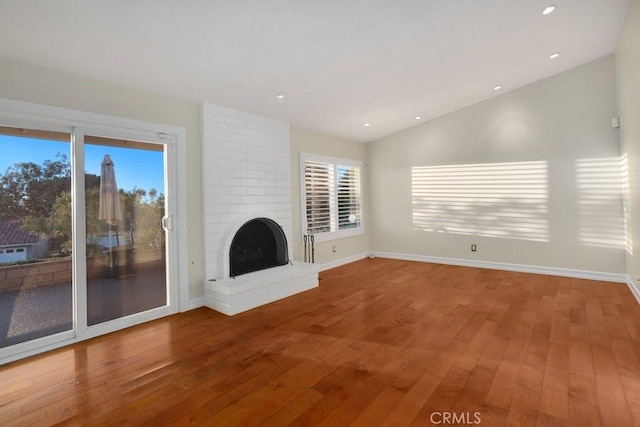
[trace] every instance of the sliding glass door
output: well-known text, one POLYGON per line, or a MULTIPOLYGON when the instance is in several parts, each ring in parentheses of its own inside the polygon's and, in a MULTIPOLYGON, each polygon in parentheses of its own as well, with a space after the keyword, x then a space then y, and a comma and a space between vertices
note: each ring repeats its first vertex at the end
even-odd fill
POLYGON ((0 349, 15 346, 21 346, 30 341, 47 340, 52 336, 73 330, 73 288, 72 259, 75 249, 73 245, 71 205, 72 200, 70 152, 70 133, 24 128, 0 127, 0 225, 0 349))
POLYGON ((175 169, 174 140, 166 134, 109 128, 105 126, 80 128, 67 125, 5 119, 0 121, 0 282, 0 363, 79 340, 88 338, 177 312, 176 248, 177 240, 172 228, 175 203, 172 198, 175 169))
POLYGON ((166 217, 165 194, 165 145, 86 135, 84 144, 85 172, 86 281, 87 285, 87 322, 90 326, 165 306, 168 301, 166 250, 166 230, 162 227, 166 217))

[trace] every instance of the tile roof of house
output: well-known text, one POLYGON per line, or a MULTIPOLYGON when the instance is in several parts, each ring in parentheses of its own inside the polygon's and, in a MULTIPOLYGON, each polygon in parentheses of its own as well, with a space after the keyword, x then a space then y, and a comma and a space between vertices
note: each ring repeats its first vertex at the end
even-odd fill
POLYGON ((21 229, 22 225, 22 220, 6 220, 4 221, 0 221, 0 247, 5 246, 26 244, 37 244, 39 239, 37 235, 21 229))

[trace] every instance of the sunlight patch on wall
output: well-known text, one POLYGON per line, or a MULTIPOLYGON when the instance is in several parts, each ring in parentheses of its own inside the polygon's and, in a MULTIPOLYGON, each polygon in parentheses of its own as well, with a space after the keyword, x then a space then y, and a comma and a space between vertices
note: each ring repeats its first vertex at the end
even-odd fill
POLYGON ((627 237, 623 204, 623 170, 621 157, 612 157, 610 158, 582 159, 576 160, 576 182, 578 194, 580 236, 580 240, 584 245, 613 248, 625 248, 627 244, 627 237))
POLYGON ((631 212, 629 166, 628 157, 626 153, 621 158, 622 195, 625 235, 625 250, 631 255, 633 255, 633 244, 631 224, 631 212))
POLYGON ((422 231, 460 234, 539 241, 549 241, 548 196, 548 165, 546 161, 525 162, 412 167, 412 182, 413 228, 422 231))

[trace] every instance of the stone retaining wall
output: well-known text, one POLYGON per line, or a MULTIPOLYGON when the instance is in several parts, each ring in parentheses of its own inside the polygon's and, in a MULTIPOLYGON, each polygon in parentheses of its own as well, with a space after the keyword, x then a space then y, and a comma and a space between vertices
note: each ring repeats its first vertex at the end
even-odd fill
MULTIPOLYGON (((71 258, 63 259, 26 264, 7 266, 0 266, 0 293, 15 291, 26 288, 54 285, 67 283, 72 284, 72 263, 71 258)), ((163 261, 162 251, 137 251, 133 257, 136 271, 148 268, 156 268, 162 265, 163 261)), ((87 258, 87 278, 105 277, 109 271, 108 258, 104 256, 87 258)))
POLYGON ((72 264, 70 259, 64 259, 62 260, 48 261, 30 264, 15 265, 4 267, 0 267, 0 292, 7 292, 21 289, 27 287, 34 287, 66 283, 71 283, 72 277, 72 264))

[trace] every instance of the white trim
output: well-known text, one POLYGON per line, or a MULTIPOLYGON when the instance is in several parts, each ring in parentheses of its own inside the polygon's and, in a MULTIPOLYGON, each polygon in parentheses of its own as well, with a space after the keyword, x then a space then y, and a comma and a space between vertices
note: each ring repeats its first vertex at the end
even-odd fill
POLYGON ((369 252, 362 253, 343 258, 325 263, 319 265, 320 271, 324 271, 348 264, 354 262, 367 258, 371 255, 369 252))
POLYGON ((2 356, 0 359, 0 366, 18 360, 72 344, 83 340, 77 338, 74 330, 69 330, 55 334, 16 344, 2 349, 2 356))
POLYGON ((189 251, 188 238, 189 229, 188 225, 187 200, 187 190, 188 186, 187 179, 187 140, 186 129, 182 128, 176 128, 177 132, 172 133, 176 138, 174 149, 175 161, 173 165, 176 169, 174 170, 175 184, 173 197, 175 202, 174 206, 176 242, 177 246, 174 253, 176 257, 176 262, 174 266, 177 270, 174 274, 178 284, 178 306, 180 311, 188 310, 190 297, 189 274, 189 262, 188 255, 189 251))
POLYGON ((112 130, 117 127, 130 133, 138 131, 154 133, 160 137, 158 134, 186 134, 186 129, 174 126, 137 120, 82 111, 58 107, 0 98, 0 116, 9 119, 26 120, 30 127, 34 121, 49 124, 43 129, 50 130, 56 130, 49 125, 57 125, 60 130, 72 127, 89 127, 96 129, 112 130))
POLYGON ((319 163, 325 163, 334 165, 358 167, 362 168, 362 161, 328 156, 305 152, 300 152, 300 159, 303 166, 306 160, 319 163))
MULTIPOLYGON (((364 234, 365 225, 364 192, 364 173, 362 161, 328 156, 305 152, 299 152, 299 173, 301 220, 301 236, 306 235, 308 231, 306 227, 307 224, 306 219, 307 212, 306 203, 306 194, 305 163, 308 161, 328 164, 335 167, 340 166, 352 166, 359 168, 360 178, 360 226, 356 228, 331 231, 320 233, 314 235, 315 241, 319 242, 335 240, 343 238, 352 237, 364 234)), ((336 204, 337 202, 337 193, 336 195, 336 204)), ((333 179, 337 179, 336 175, 333 179)), ((333 224, 333 217, 331 221, 333 224)))
MULTIPOLYGON (((199 156, 200 160, 200 174, 201 198, 199 196, 201 217, 200 223, 202 228, 202 233, 200 241, 201 265, 202 291, 205 292, 205 287, 204 283, 206 283, 208 274, 207 245, 207 230, 205 204, 205 196, 206 182, 205 169, 206 165, 205 160, 205 155, 206 151, 205 144, 205 128, 206 118, 205 109, 211 108, 214 104, 202 103, 200 110, 200 115, 199 119, 200 123, 199 127, 201 139, 199 156)), ((190 303, 187 307, 181 307, 181 311, 185 311, 190 310, 194 305, 190 303)), ((203 305, 206 305, 204 296, 193 301, 202 300, 203 305)), ((217 266, 218 260, 216 257, 215 265, 217 266)))
POLYGON ((85 199, 85 149, 84 142, 85 134, 83 129, 74 127, 71 132, 71 147, 72 151, 71 156, 72 178, 71 188, 72 194, 72 225, 73 251, 72 262, 73 274, 72 278, 73 318, 73 328, 79 341, 90 337, 87 330, 88 309, 86 266, 86 222, 85 199), (83 143, 78 143, 79 138, 83 143))
POLYGON ((599 272, 539 266, 479 261, 464 259, 449 258, 397 253, 387 252, 374 252, 371 254, 376 257, 433 263, 440 264, 479 268, 538 274, 591 280, 621 283, 627 283, 627 276, 623 274, 599 272))
MULTIPOLYGON (((364 230, 363 225, 359 227, 350 229, 345 229, 336 231, 319 233, 314 235, 315 242, 320 242, 337 240, 362 235, 364 234, 364 230)), ((363 215, 361 213, 361 225, 363 215)), ((306 230, 302 233, 306 234, 306 230)))
POLYGON ((204 297, 195 298, 188 301, 188 306, 187 310, 182 310, 185 311, 196 309, 205 306, 205 297, 203 296, 204 297))
POLYGON ((628 287, 638 303, 639 305, 640 303, 640 290, 634 283, 632 278, 628 275, 626 277, 626 283, 628 287))

